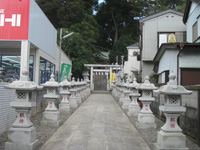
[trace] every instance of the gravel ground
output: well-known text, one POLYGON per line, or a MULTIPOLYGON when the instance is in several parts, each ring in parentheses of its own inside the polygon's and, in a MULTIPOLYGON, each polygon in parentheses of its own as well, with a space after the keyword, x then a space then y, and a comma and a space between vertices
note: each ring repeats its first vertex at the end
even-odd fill
MULTIPOLYGON (((39 144, 36 150, 39 150, 44 143, 57 131, 59 127, 55 128, 57 127, 51 127, 44 125, 41 124, 42 117, 42 113, 43 112, 39 113, 35 116, 30 119, 32 123, 33 123, 36 128, 36 133, 38 141, 39 139, 39 144)), ((5 143, 7 140, 8 133, 7 131, 5 132, 4 133, 0 135, 0 150, 4 150, 5 144, 5 143)), ((70 114, 62 117, 61 118, 61 123, 60 127, 70 116, 70 114)))
MULTIPOLYGON (((160 129, 164 124, 164 122, 159 119, 155 117, 155 123, 157 124, 157 128, 156 129, 150 128, 152 129, 141 129, 135 128, 138 130, 142 137, 146 142, 149 146, 151 150, 154 150, 154 143, 158 142, 157 141, 157 132, 161 130, 160 129)), ((200 147, 192 141, 187 137, 186 141, 186 145, 189 149, 190 150, 200 150, 200 147)), ((134 126, 136 127, 135 125, 138 120, 136 119, 138 118, 132 117, 127 116, 134 126)), ((127 115, 127 111, 122 109, 125 114, 127 115)), ((118 102, 119 106, 121 105, 118 102)))
MULTIPOLYGON (((56 127, 49 127, 41 124, 42 117, 42 113, 43 112, 39 113, 35 116, 31 118, 31 120, 36 128, 37 139, 39 140, 39 145, 37 148, 37 150, 39 150, 42 145, 56 132, 59 127, 55 128, 56 127)), ((157 142, 157 133, 164 124, 165 123, 156 118, 155 123, 156 121, 157 127, 156 129, 145 129, 143 130, 135 128, 140 132, 140 133, 143 138, 147 143, 152 150, 153 150, 154 146, 153 144, 157 142)), ((8 133, 7 131, 0 135, 0 150, 4 150, 5 143, 7 140, 7 133, 8 133)), ((200 148, 193 142, 188 138, 187 139, 187 144, 186 142, 187 147, 191 150, 200 150, 200 148)), ((70 116, 70 114, 61 118, 61 126, 70 116)), ((134 126, 137 121, 137 119, 133 117, 128 117, 129 119, 133 124, 134 126)), ((124 111, 123 109, 124 113, 126 113, 125 109, 124 111)))

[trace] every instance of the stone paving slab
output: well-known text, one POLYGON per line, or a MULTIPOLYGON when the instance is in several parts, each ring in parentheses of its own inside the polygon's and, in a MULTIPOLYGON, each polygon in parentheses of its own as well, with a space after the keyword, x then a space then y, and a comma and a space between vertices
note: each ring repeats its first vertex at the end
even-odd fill
POLYGON ((107 94, 92 94, 72 115, 44 145, 42 146, 40 150, 150 150, 148 146, 142 138, 138 132, 118 105, 111 95, 107 94))

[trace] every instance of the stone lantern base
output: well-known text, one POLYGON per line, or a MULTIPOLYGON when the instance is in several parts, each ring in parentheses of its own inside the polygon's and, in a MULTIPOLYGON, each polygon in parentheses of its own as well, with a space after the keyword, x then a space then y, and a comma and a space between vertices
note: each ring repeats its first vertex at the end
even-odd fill
POLYGON ((156 128, 157 124, 156 126, 155 120, 155 116, 152 114, 139 113, 138 116, 138 122, 136 122, 136 127, 140 129, 155 128, 156 128))
POLYGON ((61 122, 60 117, 60 113, 57 111, 47 111, 43 112, 43 118, 42 123, 45 125, 49 126, 58 127, 59 126, 61 122))
POLYGON ((155 149, 156 150, 189 150, 186 146, 186 136, 180 132, 168 133, 163 131, 159 131, 157 135, 157 143, 154 143, 155 149))
POLYGON ((82 101, 81 96, 76 96, 77 100, 77 104, 79 107, 82 103, 82 101))
POLYGON ((128 97, 129 98, 124 98, 122 104, 122 109, 129 109, 129 106, 131 102, 130 98, 128 97))
POLYGON ((70 112, 70 104, 69 103, 61 102, 59 106, 59 112, 62 114, 69 114, 70 112))
POLYGON ((140 106, 137 104, 132 104, 132 102, 129 106, 129 111, 128 109, 127 115, 130 116, 137 117, 140 111, 140 106))
POLYGON ((37 148, 38 144, 39 144, 37 139, 36 138, 36 128, 33 126, 29 128, 13 128, 13 127, 9 129, 8 134, 8 141, 10 142, 6 142, 5 145, 5 150, 35 150, 37 148))
POLYGON ((70 108, 76 109, 78 106, 77 102, 77 98, 75 97, 71 97, 69 98, 70 108))

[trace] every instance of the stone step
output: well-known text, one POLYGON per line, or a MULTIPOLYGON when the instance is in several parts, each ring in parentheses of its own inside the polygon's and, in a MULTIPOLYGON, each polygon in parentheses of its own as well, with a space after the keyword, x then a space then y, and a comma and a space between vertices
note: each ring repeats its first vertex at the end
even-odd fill
POLYGON ((112 92, 108 91, 99 91, 95 90, 91 92, 93 93, 91 94, 110 94, 112 92))

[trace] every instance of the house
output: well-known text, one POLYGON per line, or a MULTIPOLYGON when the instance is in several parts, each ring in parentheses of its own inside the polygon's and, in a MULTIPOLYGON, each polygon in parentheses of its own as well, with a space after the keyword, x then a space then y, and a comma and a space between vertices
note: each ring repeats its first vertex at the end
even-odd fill
POLYGON ((180 84, 185 86, 187 85, 191 85, 200 84, 200 77, 199 79, 200 73, 200 44, 198 43, 165 43, 163 44, 162 44, 153 61, 154 61, 155 65, 154 66, 154 71, 157 75, 158 79, 157 83, 161 84, 165 84, 169 81, 168 76, 170 71, 173 71, 174 73, 177 77, 177 84, 180 84))
POLYGON ((184 14, 183 19, 184 24, 186 24, 187 30, 187 42, 200 42, 200 1, 198 0, 187 0, 186 6, 184 14))
POLYGON ((154 65, 153 60, 160 47, 162 43, 166 43, 171 42, 171 40, 172 39, 176 41, 177 42, 185 42, 186 38, 185 37, 186 31, 186 27, 183 23, 182 21, 183 13, 181 13, 170 9, 165 11, 157 13, 139 20, 139 45, 141 56, 141 72, 142 80, 143 82, 146 75, 147 75, 151 76, 153 73, 153 69, 154 65), (169 39, 170 36, 174 38, 170 39, 169 39))
POLYGON ((131 45, 127 47, 128 53, 128 61, 125 61, 124 68, 124 72, 127 76, 129 80, 129 81, 133 81, 133 77, 139 78, 139 76, 138 76, 140 73, 140 61, 138 61, 137 57, 137 55, 138 57, 140 52, 138 43, 131 45))
POLYGON ((184 11, 183 21, 186 25, 187 31, 186 36, 187 34, 187 43, 174 43, 162 44, 154 58, 154 71, 157 75, 158 79, 158 83, 167 83, 168 81, 168 77, 169 71, 173 71, 176 74, 177 78, 177 84, 185 85, 193 85, 200 84, 200 78, 199 80, 200 72, 200 45, 199 41, 200 31, 200 18, 199 20, 200 12, 200 3, 195 0, 188 0, 186 4, 185 13, 184 11))

